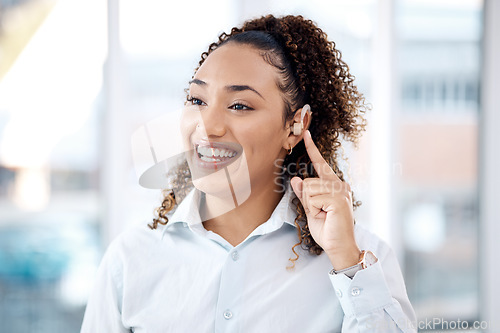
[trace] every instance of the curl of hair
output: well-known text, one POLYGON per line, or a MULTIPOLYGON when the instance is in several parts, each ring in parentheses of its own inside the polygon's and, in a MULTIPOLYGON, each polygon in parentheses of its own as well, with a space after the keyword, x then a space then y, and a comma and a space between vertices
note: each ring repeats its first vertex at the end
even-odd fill
POLYGON ((174 207, 176 203, 175 197, 174 193, 170 190, 162 191, 163 196, 163 200, 161 206, 155 209, 155 216, 153 219, 153 223, 148 225, 150 229, 156 229, 158 226, 158 224, 165 225, 168 223, 168 219, 167 215, 174 207))
POLYGON ((191 179, 191 175, 186 159, 181 164, 176 167, 169 170, 165 176, 169 181, 171 189, 165 189, 161 192, 163 197, 161 206, 155 209, 154 214, 153 223, 147 225, 152 229, 157 229, 158 224, 165 225, 168 223, 168 214, 174 210, 176 204, 181 202, 193 187, 191 179))
MULTIPOLYGON (((197 71, 212 52, 226 43, 236 43, 249 45, 258 49, 265 60, 277 69, 279 78, 278 86, 282 93, 282 97, 285 104, 284 117, 284 126, 290 123, 297 109, 308 103, 311 107, 312 118, 309 130, 315 143, 325 160, 332 168, 340 179, 344 182, 344 175, 338 164, 339 159, 343 157, 340 151, 342 139, 356 145, 366 125, 364 115, 368 108, 365 104, 364 97, 357 89, 354 83, 354 76, 350 74, 348 65, 342 60, 341 52, 337 50, 334 42, 328 40, 327 35, 314 22, 299 15, 278 17, 268 15, 255 19, 246 21, 241 28, 232 28, 230 33, 222 33, 216 42, 210 44, 207 51, 202 53, 197 71)), ((305 148, 303 140, 293 148, 292 154, 287 155, 283 163, 283 175, 289 178, 297 176, 302 178, 317 177, 305 148)), ((300 244, 311 254, 319 255, 324 251, 313 239, 308 228, 304 210, 298 198, 294 204, 296 208, 297 217, 294 222, 298 230, 298 243, 293 246, 292 250, 296 257, 290 260, 294 266, 299 257, 294 248, 300 244)), ((359 201, 354 200, 354 209, 360 205, 359 201)))

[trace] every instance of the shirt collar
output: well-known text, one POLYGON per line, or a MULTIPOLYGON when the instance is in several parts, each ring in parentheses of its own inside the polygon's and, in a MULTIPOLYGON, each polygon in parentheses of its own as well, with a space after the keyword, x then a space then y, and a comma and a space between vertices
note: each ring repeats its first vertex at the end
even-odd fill
MULTIPOLYGON (((162 232, 162 238, 166 231, 174 226, 180 224, 185 227, 190 227, 202 223, 199 211, 199 207, 201 199, 201 192, 194 187, 178 206, 172 216, 168 218, 168 222, 162 232)), ((295 205, 292 201, 296 196, 288 180, 284 186, 286 191, 270 217, 267 221, 258 227, 262 229, 262 233, 268 233, 281 227, 285 223, 295 227, 295 219, 297 215, 295 205)))

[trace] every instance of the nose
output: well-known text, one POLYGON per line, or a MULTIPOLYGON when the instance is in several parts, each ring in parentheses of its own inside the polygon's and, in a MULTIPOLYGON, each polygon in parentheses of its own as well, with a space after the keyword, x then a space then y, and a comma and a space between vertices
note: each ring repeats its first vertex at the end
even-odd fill
POLYGON ((199 124, 202 129, 204 129, 208 138, 215 137, 220 137, 224 136, 227 130, 226 118, 222 108, 214 105, 215 106, 208 106, 205 110, 201 111, 201 124, 199 124))

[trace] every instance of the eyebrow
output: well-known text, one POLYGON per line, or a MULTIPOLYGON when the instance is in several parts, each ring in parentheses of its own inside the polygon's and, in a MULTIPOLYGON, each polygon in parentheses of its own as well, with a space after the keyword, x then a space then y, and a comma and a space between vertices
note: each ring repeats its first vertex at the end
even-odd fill
POLYGON ((190 86, 191 84, 195 84, 203 86, 207 85, 205 84, 207 83, 203 81, 198 79, 194 79, 190 81, 189 82, 190 86))
MULTIPOLYGON (((254 92, 258 95, 263 99, 265 100, 265 98, 255 89, 250 86, 246 85, 230 85, 225 87, 226 91, 236 92, 249 90, 254 92)), ((198 79, 194 79, 190 81, 189 80, 189 84, 196 84, 202 86, 206 86, 207 84, 206 82, 198 79)))

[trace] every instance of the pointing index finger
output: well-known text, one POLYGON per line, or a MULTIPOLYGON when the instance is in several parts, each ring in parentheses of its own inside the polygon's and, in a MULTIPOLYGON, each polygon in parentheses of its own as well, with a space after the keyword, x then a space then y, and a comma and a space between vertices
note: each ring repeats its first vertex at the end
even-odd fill
POLYGON ((340 180, 332 169, 324 159, 315 144, 313 140, 309 131, 310 130, 306 130, 304 137, 304 141, 306 150, 315 169, 319 177, 321 178, 333 180, 340 180))

